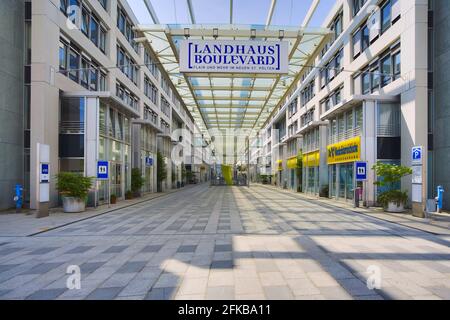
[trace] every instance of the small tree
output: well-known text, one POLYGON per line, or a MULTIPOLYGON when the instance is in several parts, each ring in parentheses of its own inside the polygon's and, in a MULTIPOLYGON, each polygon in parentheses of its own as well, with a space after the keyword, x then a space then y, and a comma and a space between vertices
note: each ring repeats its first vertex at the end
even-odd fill
POLYGON ((157 155, 157 176, 158 192, 162 191, 161 185, 163 181, 167 178, 167 170, 165 162, 163 157, 161 153, 158 150, 157 155))
POLYGON ((138 195, 140 192, 145 180, 144 179, 141 174, 141 170, 138 168, 133 168, 131 174, 131 191, 134 195, 138 195))
POLYGON ((406 204, 408 198, 407 191, 403 192, 395 187, 400 182, 402 178, 411 174, 412 174, 412 169, 404 166, 377 162, 372 168, 380 179, 378 179, 373 183, 380 187, 386 187, 387 190, 378 195, 378 202, 386 208, 389 202, 394 202, 399 206, 402 204, 406 204))
POLYGON ((85 177, 80 174, 76 173, 68 172, 61 172, 56 175, 57 181, 57 186, 56 184, 57 189, 60 193, 63 196, 79 198, 79 199, 86 200, 88 195, 89 190, 92 185, 92 177, 85 177))

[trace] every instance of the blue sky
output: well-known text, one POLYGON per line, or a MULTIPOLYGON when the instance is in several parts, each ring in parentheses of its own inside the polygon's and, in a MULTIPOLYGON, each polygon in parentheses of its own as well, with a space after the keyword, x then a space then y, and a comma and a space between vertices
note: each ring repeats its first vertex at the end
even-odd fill
MULTIPOLYGON (((234 0, 233 20, 235 24, 265 24, 271 0, 234 0)), ((198 24, 229 24, 229 0, 192 0, 196 19, 198 24)), ((289 26, 299 26, 303 20, 304 17, 313 0, 278 0, 277 2, 272 21, 272 25, 289 26)), ((162 24, 171 24, 175 23, 184 24, 190 24, 186 0, 151 0, 159 19, 162 24)), ((320 27, 335 3, 335 0, 321 0, 319 5, 308 27, 320 27)), ((148 13, 143 0, 127 0, 141 24, 152 24, 152 21, 148 13)))

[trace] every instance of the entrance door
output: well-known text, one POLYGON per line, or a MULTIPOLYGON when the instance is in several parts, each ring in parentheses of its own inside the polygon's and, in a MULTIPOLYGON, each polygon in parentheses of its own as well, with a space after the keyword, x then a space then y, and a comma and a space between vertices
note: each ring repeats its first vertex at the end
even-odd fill
POLYGON ((350 164, 340 164, 339 169, 339 198, 343 199, 352 200, 353 198, 354 180, 353 163, 348 163, 350 164))
POLYGON ((345 199, 346 195, 346 181, 347 167, 345 164, 341 164, 339 167, 339 190, 338 197, 342 199, 345 199))
POLYGON ((346 185, 346 199, 351 200, 353 199, 354 193, 354 176, 353 163, 351 163, 347 165, 346 185))
POLYGON ((112 163, 111 166, 111 194, 114 194, 118 198, 122 197, 122 165, 118 163, 112 163))

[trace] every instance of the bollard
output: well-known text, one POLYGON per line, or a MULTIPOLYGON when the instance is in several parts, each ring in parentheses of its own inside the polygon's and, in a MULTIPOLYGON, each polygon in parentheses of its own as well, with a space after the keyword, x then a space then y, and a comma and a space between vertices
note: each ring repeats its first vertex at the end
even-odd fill
POLYGON ((437 205, 437 212, 440 213, 443 207, 443 195, 445 190, 444 189, 442 186, 438 186, 437 189, 437 195, 436 199, 437 205))
POLYGON ((354 206, 355 208, 359 208, 360 198, 360 188, 358 187, 354 189, 353 188, 354 194, 354 206))
POLYGON ((23 205, 23 188, 20 184, 16 184, 15 189, 15 194, 14 198, 13 198, 16 204, 16 212, 19 213, 20 213, 23 205))

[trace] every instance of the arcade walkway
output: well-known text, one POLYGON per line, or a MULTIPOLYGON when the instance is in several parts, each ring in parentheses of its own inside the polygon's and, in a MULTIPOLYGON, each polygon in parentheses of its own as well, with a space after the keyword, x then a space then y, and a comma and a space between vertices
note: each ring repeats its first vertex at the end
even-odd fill
POLYGON ((2 238, 0 245, 0 299, 266 299, 450 299, 450 237, 438 236, 304 199, 299 195, 260 186, 244 187, 213 187, 198 185, 155 199, 30 237, 18 237, 2 238), (79 265, 81 270, 81 289, 67 290, 66 281, 69 276, 66 272, 68 265, 79 265), (368 270, 380 271, 381 289, 371 290, 367 287, 368 270))

